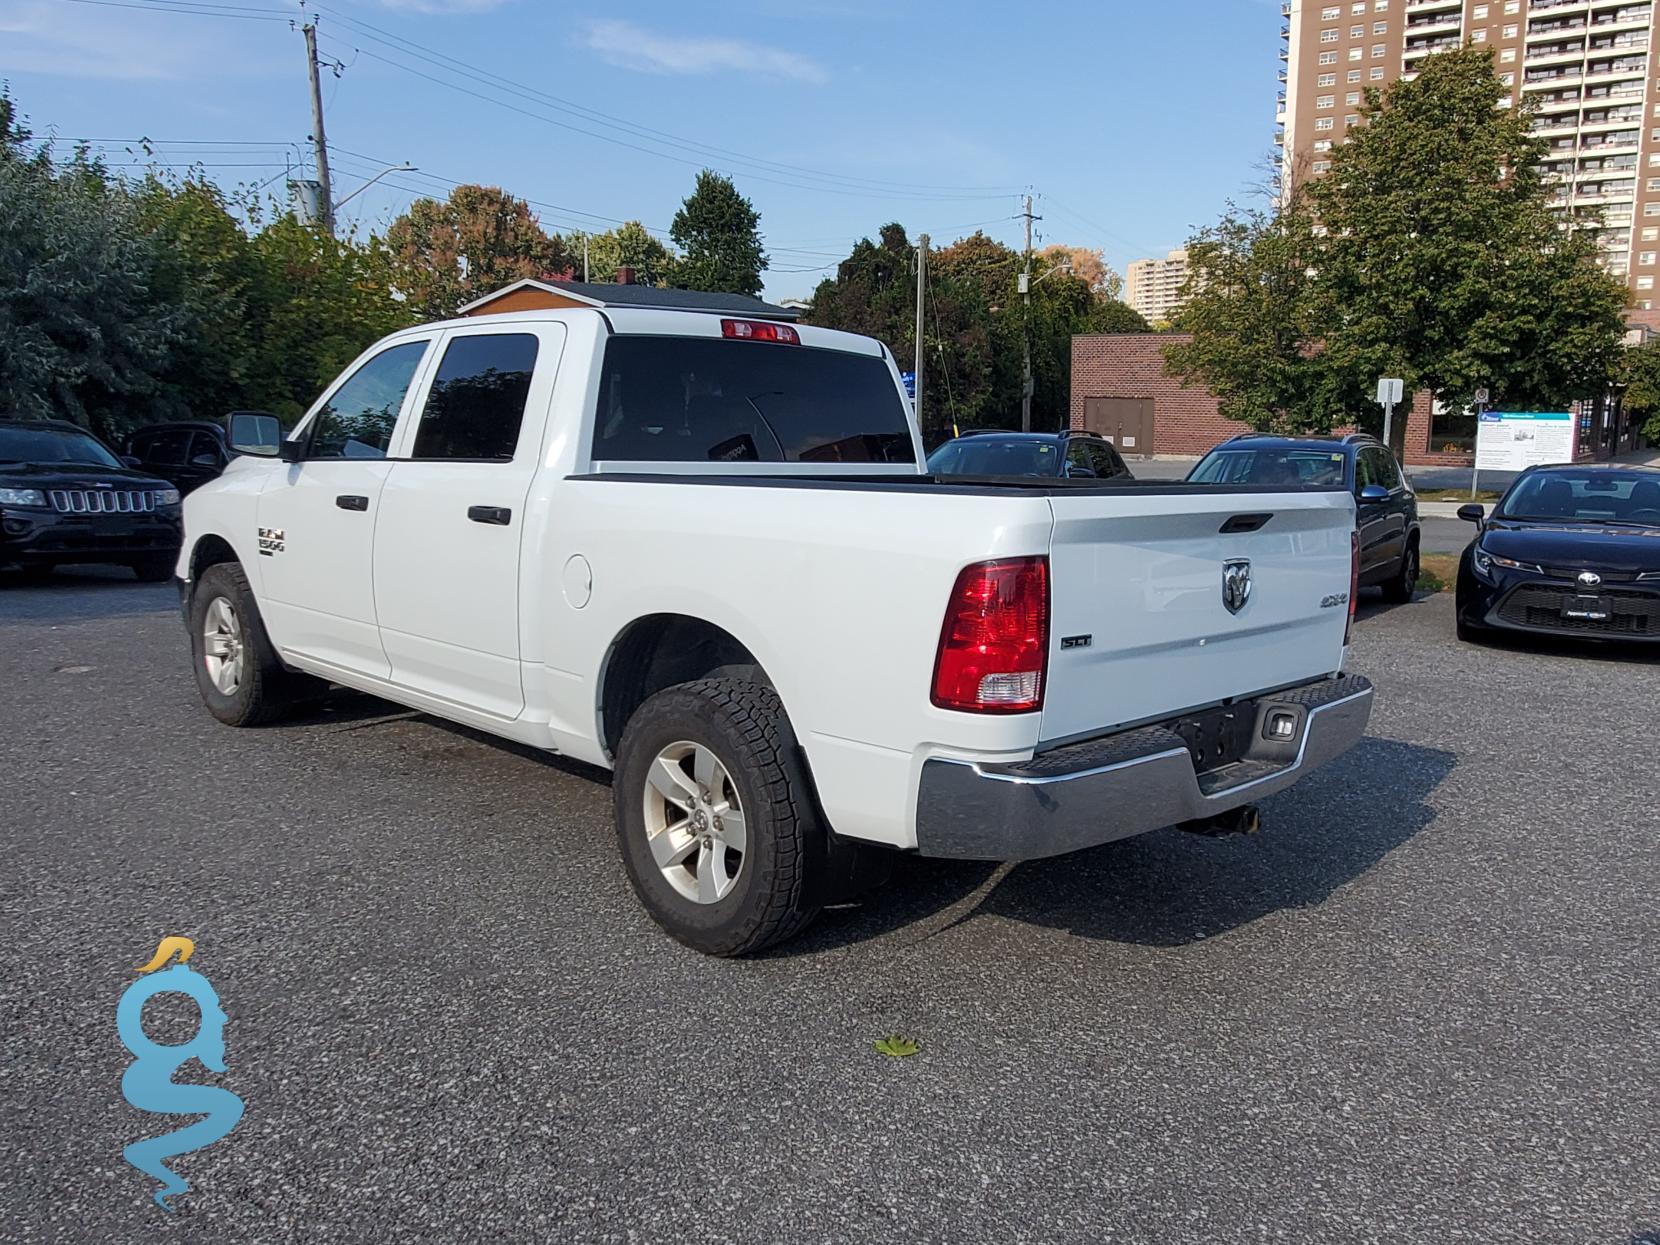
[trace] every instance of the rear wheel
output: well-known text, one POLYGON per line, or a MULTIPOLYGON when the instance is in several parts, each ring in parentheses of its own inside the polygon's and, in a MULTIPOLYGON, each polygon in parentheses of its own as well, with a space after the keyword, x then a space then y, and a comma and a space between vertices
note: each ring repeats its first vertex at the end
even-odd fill
POLYGON ((1408 544, 1402 557, 1400 566, 1394 576, 1382 585, 1384 595, 1387 600, 1398 603, 1411 601, 1415 590, 1419 572, 1419 544, 1415 541, 1408 544))
POLYGON ((285 712, 308 691, 317 688, 316 680, 284 670, 271 645, 251 589, 239 563, 214 564, 200 575, 191 597, 190 626, 193 666, 199 690, 209 711, 220 721, 232 726, 251 726, 271 721, 285 712))
POLYGON ((633 887, 652 918, 675 939, 706 954, 736 957, 793 937, 818 914, 813 874, 824 858, 825 833, 818 821, 794 735, 775 691, 761 684, 729 679, 708 679, 664 689, 648 699, 630 719, 620 742, 613 788, 619 846, 633 887))

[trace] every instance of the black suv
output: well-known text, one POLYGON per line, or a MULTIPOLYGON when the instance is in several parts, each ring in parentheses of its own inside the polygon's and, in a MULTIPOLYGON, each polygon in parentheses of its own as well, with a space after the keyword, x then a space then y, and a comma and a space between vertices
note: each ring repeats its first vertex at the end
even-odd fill
POLYGON ((1189 482, 1214 484, 1291 485, 1341 485, 1355 494, 1360 561, 1359 585, 1380 585, 1391 601, 1410 601, 1418 576, 1421 535, 1416 497, 1394 455, 1378 439, 1362 434, 1326 439, 1242 434, 1214 448, 1188 473, 1189 482))
POLYGON ((41 573, 63 564, 114 563, 131 567, 141 581, 162 581, 172 576, 182 541, 181 492, 168 482, 124 464, 105 445, 75 425, 62 421, 0 419, 0 566, 16 565, 41 573))
POLYGON ((1059 433, 1032 433, 989 429, 966 431, 936 448, 928 457, 927 464, 930 474, 994 477, 1080 478, 1130 480, 1133 475, 1113 444, 1097 434, 1083 431, 1063 431, 1059 433))
POLYGON ((227 432, 230 418, 238 414, 260 414, 256 412, 231 412, 224 421, 188 420, 151 424, 136 431, 128 438, 127 453, 141 469, 168 480, 183 494, 187 494, 221 474, 234 453, 228 445, 227 432))

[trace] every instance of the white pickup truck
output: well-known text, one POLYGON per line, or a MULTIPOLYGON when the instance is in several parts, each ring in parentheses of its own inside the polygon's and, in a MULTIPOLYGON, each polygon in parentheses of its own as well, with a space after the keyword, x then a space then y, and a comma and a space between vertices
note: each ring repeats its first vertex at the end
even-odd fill
POLYGON ((878 341, 814 327, 680 311, 574 309, 486 316, 408 329, 377 343, 339 377, 286 440, 269 416, 237 416, 230 468, 187 498, 179 578, 198 685, 209 710, 228 725, 256 724, 331 682, 612 770, 620 854, 644 907, 675 938, 708 954, 745 954, 794 934, 825 904, 844 900, 893 850, 1000 861, 1052 856, 1176 823, 1203 830, 1254 829, 1254 800, 1287 786, 1362 737, 1373 697, 1367 680, 1343 673, 1355 577, 1354 500, 1340 489, 931 478, 893 359, 878 341))

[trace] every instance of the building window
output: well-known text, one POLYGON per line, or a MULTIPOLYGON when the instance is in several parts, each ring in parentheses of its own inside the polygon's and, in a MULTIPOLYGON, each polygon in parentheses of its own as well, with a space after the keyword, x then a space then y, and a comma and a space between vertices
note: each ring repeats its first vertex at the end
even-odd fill
POLYGON ((1337 63, 1337 53, 1333 51, 1331 52, 1320 52, 1318 62, 1321 65, 1332 65, 1337 63))
POLYGON ((1434 452, 1455 453, 1474 453, 1478 419, 1474 410, 1462 407, 1450 408, 1437 401, 1432 406, 1429 448, 1434 452))
POLYGON ((1351 6, 1351 13, 1357 15, 1363 14, 1366 10, 1366 0, 1354 0, 1351 6))
POLYGON ((1348 83, 1358 83, 1361 79, 1361 70, 1352 70, 1347 73, 1346 79, 1348 83))
POLYGON ((1351 26, 1349 33, 1350 37, 1357 39, 1364 38, 1365 34, 1365 28, 1363 24, 1351 26))
POLYGON ((1374 22, 1373 29, 1373 35, 1384 35, 1388 33, 1388 23, 1385 21, 1374 22))
POLYGON ((1473 19, 1478 20, 1485 19, 1488 15, 1488 5, 1484 4, 1480 4, 1475 6, 1473 10, 1473 19))
POLYGON ((1506 72, 1500 76, 1501 83, 1508 87, 1514 85, 1514 72, 1506 72))
POLYGON ((1660 217, 1660 202, 1652 202, 1644 205, 1642 214, 1646 217, 1660 217))
POLYGON ((1371 81, 1380 81, 1384 79, 1385 75, 1385 71, 1383 67, 1373 67, 1368 74, 1371 81))
POLYGON ((1516 50, 1513 48, 1506 48, 1501 50, 1500 57, 1501 62, 1506 63, 1513 63, 1516 58, 1516 50))
POLYGON ((1338 41, 1340 32, 1335 28, 1328 28, 1321 31, 1320 38, 1320 43, 1334 43, 1338 41))
MULTIPOLYGON (((1501 37, 1507 40, 1513 39, 1517 36, 1518 30, 1517 25, 1512 24, 1503 26, 1501 32, 1501 37)), ((1507 7, 1507 12, 1514 12, 1515 10, 1507 7)))
POLYGON ((1507 15, 1519 13, 1520 7, 1519 0, 1506 0, 1503 11, 1507 15))
POLYGON ((1638 301, 1638 308, 1643 311, 1650 311, 1653 309, 1652 300, 1645 300, 1647 299, 1638 301))
MULTIPOLYGON (((1331 150, 1332 146, 1331 140, 1327 139, 1315 140, 1312 145, 1312 149, 1317 152, 1326 152, 1331 150)), ((1660 211, 1656 211, 1654 215, 1660 215, 1660 211)), ((1660 205, 1655 206, 1660 207, 1660 205)))
POLYGON ((1346 104, 1350 106, 1354 106, 1359 104, 1361 99, 1361 92, 1351 92, 1346 95, 1346 104))
POLYGON ((1341 10, 1340 6, 1331 6, 1323 9, 1321 14, 1322 20, 1335 20, 1339 18, 1341 10))
POLYGON ((1374 0, 1373 7, 1375 11, 1386 11, 1388 7, 1388 0, 1374 0))
POLYGON ((1473 32, 1471 39, 1472 43, 1486 43, 1488 32, 1486 28, 1480 28, 1473 32))
POLYGON ((1636 278, 1636 288, 1640 290, 1650 290, 1654 288, 1654 277, 1650 275, 1643 275, 1636 278))
POLYGON ((1660 241, 1660 227, 1646 227, 1641 230, 1640 240, 1645 242, 1660 241))
POLYGON ((1374 59, 1382 59, 1385 54, 1385 45, 1381 44, 1374 44, 1371 49, 1371 57, 1374 59))
POLYGON ((1334 107, 1334 96, 1330 95, 1322 95, 1317 97, 1316 102, 1317 109, 1328 109, 1334 107))
POLYGON ((1327 73, 1319 75, 1317 82, 1317 86, 1322 87, 1334 86, 1336 82, 1336 73, 1327 73))
POLYGON ((1322 174, 1328 172, 1331 167, 1331 161, 1315 161, 1312 165, 1312 171, 1317 174, 1322 174))
POLYGON ((1321 117, 1316 119, 1314 128, 1318 131, 1328 131, 1334 129, 1334 119, 1330 117, 1321 117))
POLYGON ((1645 251, 1640 253, 1639 258, 1639 264, 1642 266, 1653 266, 1656 262, 1656 251, 1645 251))
POLYGON ((1345 118, 1345 125, 1351 127, 1357 125, 1360 118, 1355 114, 1348 114, 1345 118))
POLYGON ((1349 49, 1348 58, 1351 61, 1357 61, 1362 59, 1364 54, 1362 48, 1358 47, 1349 49))

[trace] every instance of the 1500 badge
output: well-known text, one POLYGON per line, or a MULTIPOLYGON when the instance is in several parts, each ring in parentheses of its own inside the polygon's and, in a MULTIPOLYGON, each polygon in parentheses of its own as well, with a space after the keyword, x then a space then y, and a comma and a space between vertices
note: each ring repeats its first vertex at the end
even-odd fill
POLYGON ((258 551, 261 556, 271 556, 285 551, 285 529, 260 527, 258 531, 258 551))

